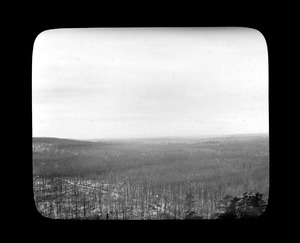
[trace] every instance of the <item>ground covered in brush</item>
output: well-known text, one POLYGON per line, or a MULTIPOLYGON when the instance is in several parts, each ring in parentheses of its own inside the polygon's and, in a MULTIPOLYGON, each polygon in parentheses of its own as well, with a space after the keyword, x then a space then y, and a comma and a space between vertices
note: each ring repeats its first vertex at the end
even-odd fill
POLYGON ((78 219, 174 219, 197 218, 209 219, 218 217, 227 210, 224 206, 224 199, 227 195, 228 206, 233 198, 241 198, 240 202, 244 202, 248 211, 254 212, 247 200, 241 201, 245 192, 259 192, 262 196, 261 201, 267 200, 268 196, 269 176, 269 137, 261 136, 239 136, 201 139, 160 139, 120 140, 91 142, 50 138, 33 138, 33 187, 36 206, 39 212, 44 216, 51 218, 78 219))

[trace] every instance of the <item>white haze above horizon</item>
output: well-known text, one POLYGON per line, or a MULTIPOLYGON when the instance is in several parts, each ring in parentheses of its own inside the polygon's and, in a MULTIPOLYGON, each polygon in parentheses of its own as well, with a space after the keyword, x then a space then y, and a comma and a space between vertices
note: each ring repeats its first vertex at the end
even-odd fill
POLYGON ((268 99, 268 56, 266 42, 260 31, 247 28, 89 28, 85 29, 56 29, 43 32, 36 38, 33 50, 32 77, 32 101, 33 137, 53 137, 83 139, 163 137, 172 136, 197 136, 260 133, 268 133, 269 128, 268 99))

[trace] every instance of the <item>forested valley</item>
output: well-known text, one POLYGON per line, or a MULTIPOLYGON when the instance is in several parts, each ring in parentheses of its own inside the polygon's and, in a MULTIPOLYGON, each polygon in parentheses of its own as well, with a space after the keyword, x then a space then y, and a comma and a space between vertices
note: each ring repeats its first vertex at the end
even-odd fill
POLYGON ((269 137, 264 135, 234 136, 212 138, 140 139, 134 140, 106 140, 94 142, 52 138, 33 138, 33 193, 36 207, 40 214, 47 218, 60 219, 106 219, 121 220, 190 219, 218 219, 228 217, 240 218, 260 215, 265 210, 268 198, 269 188, 269 137))

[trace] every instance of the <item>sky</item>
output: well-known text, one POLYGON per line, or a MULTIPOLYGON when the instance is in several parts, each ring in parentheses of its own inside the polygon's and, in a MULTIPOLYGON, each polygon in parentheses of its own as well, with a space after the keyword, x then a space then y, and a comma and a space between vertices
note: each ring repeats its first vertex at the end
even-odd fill
POLYGON ((151 137, 222 135, 257 133, 269 133, 268 98, 268 61, 267 44, 262 34, 254 28, 98 28, 54 29, 41 32, 35 40, 33 49, 32 76, 32 127, 33 137, 52 137, 82 139, 138 138, 151 137))

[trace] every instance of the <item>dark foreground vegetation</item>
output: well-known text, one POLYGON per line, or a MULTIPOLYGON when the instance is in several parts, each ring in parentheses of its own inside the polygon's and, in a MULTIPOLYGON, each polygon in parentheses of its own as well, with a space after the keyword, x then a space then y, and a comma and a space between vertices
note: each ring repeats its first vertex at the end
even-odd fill
POLYGON ((247 218, 260 215, 265 209, 268 196, 269 176, 269 142, 267 136, 237 136, 220 138, 200 139, 155 139, 89 142, 51 138, 33 138, 33 182, 34 196, 37 209, 44 216, 49 218, 70 219, 199 219, 230 218, 247 218), (253 191, 253 194, 244 193, 253 191))

